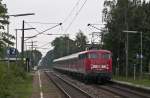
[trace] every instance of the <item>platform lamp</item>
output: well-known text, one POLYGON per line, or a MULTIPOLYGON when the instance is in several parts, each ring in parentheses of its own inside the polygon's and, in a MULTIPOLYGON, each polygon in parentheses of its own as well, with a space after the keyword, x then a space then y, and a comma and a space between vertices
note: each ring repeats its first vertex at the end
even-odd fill
MULTIPOLYGON (((36 15, 33 13, 27 13, 23 14, 13 14, 9 15, 5 14, 7 15, 2 15, 2 16, 7 18, 7 22, 8 20, 8 18, 11 17, 19 17, 31 15, 36 15)), ((7 28, 7 32, 9 35, 9 24, 8 22, 7 28)), ((8 58, 8 69, 10 64, 9 63, 9 55, 8 58)), ((9 48, 9 43, 8 46, 9 48)))
POLYGON ((134 31, 124 30, 123 32, 127 33, 127 38, 126 51, 126 79, 128 76, 128 42, 129 38, 128 37, 128 33, 132 33, 137 34, 135 33, 140 33, 140 77, 142 77, 143 71, 142 72, 143 66, 142 62, 143 64, 142 58, 143 60, 143 55, 142 51, 143 53, 142 45, 143 41, 142 43, 142 32, 134 31))

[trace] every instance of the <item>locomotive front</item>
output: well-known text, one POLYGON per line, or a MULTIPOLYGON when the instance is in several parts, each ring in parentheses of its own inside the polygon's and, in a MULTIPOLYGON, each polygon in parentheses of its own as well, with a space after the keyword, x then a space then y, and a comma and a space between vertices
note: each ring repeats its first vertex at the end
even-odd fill
POLYGON ((111 52, 109 51, 104 50, 100 50, 98 51, 90 51, 87 53, 88 57, 86 61, 86 65, 85 63, 86 67, 85 66, 86 70, 86 71, 89 77, 93 77, 101 81, 102 80, 110 80, 112 75, 111 76, 112 72, 112 63, 111 52))

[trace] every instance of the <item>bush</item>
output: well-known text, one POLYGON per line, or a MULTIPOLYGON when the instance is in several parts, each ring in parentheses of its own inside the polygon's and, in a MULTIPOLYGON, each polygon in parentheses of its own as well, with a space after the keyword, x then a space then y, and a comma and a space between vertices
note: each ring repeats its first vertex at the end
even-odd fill
POLYGON ((28 81, 28 77, 22 66, 14 64, 10 64, 9 69, 6 63, 0 63, 0 98, 18 98, 16 94, 17 90, 16 92, 17 87, 15 86, 22 84, 23 82, 24 84, 27 79, 28 81))

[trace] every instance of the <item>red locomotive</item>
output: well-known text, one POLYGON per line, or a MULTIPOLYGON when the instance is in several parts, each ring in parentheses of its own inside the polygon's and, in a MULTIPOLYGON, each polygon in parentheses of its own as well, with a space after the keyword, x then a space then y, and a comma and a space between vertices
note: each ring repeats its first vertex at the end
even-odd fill
POLYGON ((72 75, 76 75, 77 76, 82 77, 83 80, 88 81, 86 80, 96 79, 96 81, 109 80, 111 79, 112 69, 112 63, 111 52, 107 50, 87 50, 89 51, 85 51, 77 53, 63 57, 56 59, 53 61, 55 66, 54 65, 54 69, 55 69, 62 72, 68 73, 72 75))

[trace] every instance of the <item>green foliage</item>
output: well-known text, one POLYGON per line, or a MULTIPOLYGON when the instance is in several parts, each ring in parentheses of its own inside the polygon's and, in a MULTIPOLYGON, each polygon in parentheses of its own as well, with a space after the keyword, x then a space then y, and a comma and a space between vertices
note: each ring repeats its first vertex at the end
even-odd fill
POLYGON ((88 40, 87 42, 87 37, 85 36, 81 30, 80 29, 76 36, 75 40, 70 39, 68 36, 64 36, 58 37, 52 42, 52 47, 53 45, 54 49, 49 51, 43 59, 42 58, 41 64, 44 65, 51 65, 53 60, 54 59, 58 58, 71 54, 78 52, 83 51, 87 48, 86 47, 88 40))
MULTIPOLYGON (((150 10, 149 12, 150 6, 150 2, 143 2, 140 0, 112 0, 105 0, 103 14, 103 20, 106 24, 105 28, 108 29, 109 34, 105 34, 104 39, 104 48, 105 48, 112 51, 113 55, 113 62, 114 68, 116 64, 117 66, 117 58, 120 58, 119 62, 121 66, 121 71, 119 72, 124 72, 125 66, 125 58, 126 54, 125 54, 127 38, 126 37, 127 34, 122 31, 126 30, 133 31, 138 31, 138 33, 136 34, 129 33, 129 46, 128 44, 129 50, 129 65, 130 67, 134 64, 140 65, 139 64, 137 61, 136 56, 137 53, 140 54, 140 32, 142 32, 143 36, 143 53, 144 57, 143 61, 144 69, 147 68, 148 65, 150 61, 149 59, 150 55, 150 44, 149 46, 150 40, 150 28, 149 30, 150 22, 150 10)), ((132 72, 131 69, 130 72, 132 72)))
POLYGON ((77 33, 75 41, 76 47, 77 45, 77 51, 76 49, 77 52, 84 51, 85 50, 87 46, 86 47, 88 40, 87 42, 87 37, 85 36, 81 30, 79 30, 79 33, 77 33))
POLYGON ((12 63, 11 63, 9 67, 8 66, 6 63, 0 63, 0 98, 18 98, 20 97, 16 97, 21 93, 18 92, 20 92, 18 88, 18 87, 22 88, 22 87, 26 88, 26 89, 22 89, 22 93, 24 90, 28 89, 27 86, 27 85, 30 83, 26 81, 30 81, 31 82, 28 76, 25 72, 22 66, 20 65, 16 65, 12 63), (26 86, 26 87, 24 86, 25 84, 26 86), (28 84, 26 84, 27 82, 28 84))
POLYGON ((75 50, 76 46, 75 48, 75 42, 72 40, 68 38, 70 37, 66 36, 60 36, 62 37, 58 37, 52 42, 52 46, 54 46, 54 51, 53 49, 54 53, 53 51, 54 55, 54 58, 58 58, 64 56, 65 56, 71 53, 75 50))
POLYGON ((13 96, 15 96, 10 98, 29 98, 31 96, 33 88, 32 87, 32 76, 29 75, 24 81, 20 81, 16 83, 16 86, 15 84, 13 88, 14 92, 13 90, 13 96))
MULTIPOLYGON (((24 52, 24 56, 25 58, 29 58, 32 65, 33 66, 37 66, 42 56, 41 52, 37 50, 32 50, 34 51, 30 50, 28 50, 24 52)), ((20 53, 20 55, 21 55, 21 54, 20 53)))
POLYGON ((40 61, 40 65, 45 65, 43 66, 47 65, 45 66, 52 65, 54 57, 54 53, 53 50, 51 50, 47 52, 46 56, 43 57, 41 63, 40 61))
POLYGON ((53 51, 54 54, 54 58, 58 58, 61 57, 74 53, 82 51, 86 49, 87 39, 86 37, 80 29, 78 33, 77 32, 76 38, 75 40, 71 40, 68 36, 62 36, 57 38, 52 42, 52 46, 54 46, 54 51, 53 49, 54 53, 53 51))
MULTIPOLYGON (((31 81, 32 81, 25 72, 21 63, 20 65, 18 61, 18 65, 17 65, 14 63, 10 63, 9 67, 8 64, 5 62, 0 61, 0 98, 24 98, 24 96, 28 97, 26 96, 30 94, 28 92, 27 94, 29 88, 32 88, 32 86, 29 87, 29 82, 31 85, 31 81), (22 93, 19 92, 22 91, 22 93), (24 94, 26 95, 23 95, 24 94)), ((2 0, 0 0, 0 59, 3 58, 4 58, 8 55, 6 55, 6 51, 8 47, 9 44, 9 48, 11 46, 15 44, 11 40, 16 38, 13 36, 8 32, 7 33, 7 29, 6 29, 9 24, 8 20, 9 16, 5 15, 7 14, 7 9, 5 4, 2 4, 2 0)))
POLYGON ((8 20, 8 18, 10 17, 6 16, 7 12, 7 9, 5 4, 2 4, 2 0, 0 2, 0 57, 2 57, 2 51, 4 47, 7 47, 5 46, 9 44, 10 46, 13 45, 13 42, 10 40, 14 39, 14 35, 13 37, 10 33, 9 35, 8 32, 6 34, 6 28, 9 23, 8 20))

